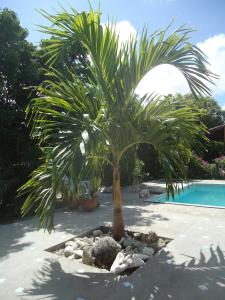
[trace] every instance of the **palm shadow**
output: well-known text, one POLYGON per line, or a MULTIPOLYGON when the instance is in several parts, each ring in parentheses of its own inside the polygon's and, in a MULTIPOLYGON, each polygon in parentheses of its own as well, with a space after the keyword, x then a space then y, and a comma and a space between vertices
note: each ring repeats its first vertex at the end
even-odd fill
POLYGON ((55 260, 50 260, 46 261, 42 269, 36 273, 33 279, 31 288, 26 289, 20 299, 34 299, 71 300, 80 299, 99 300, 104 299, 115 300, 119 299, 128 300, 134 299, 143 300, 163 300, 167 299, 184 300, 198 300, 202 299, 207 300, 225 300, 225 260, 224 253, 218 245, 214 250, 212 246, 209 248, 210 254, 208 260, 201 250, 200 255, 200 259, 193 258, 189 258, 185 263, 177 264, 169 252, 164 250, 154 257, 153 257, 141 268, 128 277, 117 277, 109 273, 100 273, 88 272, 81 274, 77 273, 71 262, 69 272, 65 270, 65 264, 63 267, 62 262, 55 260))
POLYGON ((4 259, 8 257, 9 254, 21 251, 26 247, 30 247, 33 243, 32 241, 24 242, 22 240, 24 236, 25 236, 27 232, 32 232, 37 229, 36 228, 37 226, 36 222, 30 224, 29 222, 20 220, 13 223, 9 224, 0 225, 0 236, 1 240, 0 245, 0 260, 4 258, 4 259))
MULTIPOLYGON (((72 211, 66 208, 57 209, 55 215, 55 230, 59 232, 77 235, 84 232, 102 225, 111 225, 113 218, 113 206, 112 201, 106 202, 102 202, 101 206, 91 213, 80 211, 72 211)), ((35 242, 31 239, 27 242, 22 239, 28 234, 38 230, 38 222, 37 217, 31 216, 13 223, 9 224, 0 225, 0 235, 1 239, 0 248, 0 259, 6 259, 9 254, 19 252, 26 248, 30 247, 35 242)), ((131 226, 135 224, 137 226, 151 226, 156 221, 164 221, 168 220, 163 215, 157 214, 152 214, 149 218, 149 213, 154 213, 150 209, 146 214, 145 204, 142 206, 124 205, 123 210, 125 222, 127 226, 131 226)))

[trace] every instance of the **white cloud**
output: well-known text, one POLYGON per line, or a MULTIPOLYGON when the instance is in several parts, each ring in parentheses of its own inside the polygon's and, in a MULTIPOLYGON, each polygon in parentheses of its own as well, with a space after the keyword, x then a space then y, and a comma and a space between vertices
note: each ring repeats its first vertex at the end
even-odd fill
POLYGON ((170 65, 161 65, 159 66, 154 68, 153 70, 146 74, 146 75, 139 84, 136 90, 138 94, 142 95, 146 93, 150 93, 154 92, 160 95, 163 95, 180 93, 184 94, 189 92, 189 88, 187 83, 184 77, 179 70, 178 70, 174 67, 170 65))
MULTIPOLYGON (((142 95, 148 92, 150 93, 155 91, 156 92, 163 95, 179 93, 186 94, 184 93, 190 92, 188 85, 183 75, 174 67, 167 65, 162 65, 157 67, 148 73, 143 79, 140 83, 137 89, 137 93, 142 95)), ((210 86, 214 97, 221 95, 225 93, 225 34, 221 34, 209 38, 206 40, 197 44, 198 47, 207 55, 210 65, 208 66, 210 70, 220 76, 219 80, 215 80, 216 86, 210 86)))
POLYGON ((118 32, 119 36, 120 43, 128 41, 131 38, 135 38, 137 37, 137 33, 136 29, 132 26, 130 22, 126 20, 122 20, 124 21, 118 22, 116 24, 116 31, 118 32))
POLYGON ((207 55, 210 66, 209 65, 209 69, 221 77, 219 79, 215 81, 216 85, 211 87, 212 90, 214 95, 221 95, 225 93, 225 34, 221 34, 209 38, 203 42, 197 44, 198 47, 207 55))
MULTIPOLYGON (((155 93, 166 95, 170 93, 174 94, 178 92, 181 93, 188 93, 189 89, 188 85, 184 77, 175 67, 168 65, 162 65, 155 68, 150 72, 146 75, 140 83, 137 89, 137 93, 142 95, 146 93, 157 92, 155 93)), ((124 20, 116 23, 116 30, 119 34, 120 44, 129 40, 129 38, 137 38, 137 31, 128 20, 124 20)))
MULTIPOLYGON (((122 20, 124 21, 117 22, 115 25, 115 29, 116 31, 119 35, 119 43, 121 44, 125 42, 129 41, 130 38, 137 38, 137 33, 136 29, 132 26, 130 22, 126 20, 122 20)), ((106 23, 102 24, 103 28, 105 28, 106 24, 104 24, 106 23)))
MULTIPOLYGON (((136 92, 141 95, 148 93, 156 92, 158 94, 163 95, 180 93, 183 94, 190 92, 189 87, 184 77, 181 72, 174 67, 169 65, 160 65, 148 73, 143 79, 138 86, 136 92)), ((207 55, 210 65, 209 67, 212 71, 220 76, 219 80, 215 80, 216 86, 210 86, 215 97, 220 95, 225 94, 225 34, 220 34, 209 38, 204 41, 197 44, 198 47, 207 55)), ((116 30, 119 34, 120 43, 126 42, 131 38, 137 38, 137 31, 129 21, 124 20, 116 23, 116 30)))

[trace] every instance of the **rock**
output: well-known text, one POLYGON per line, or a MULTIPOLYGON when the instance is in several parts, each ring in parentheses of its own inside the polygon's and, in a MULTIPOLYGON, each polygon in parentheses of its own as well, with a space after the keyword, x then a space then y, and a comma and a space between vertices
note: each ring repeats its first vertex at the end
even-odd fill
POLYGON ((120 273, 125 270, 126 266, 123 264, 125 259, 125 255, 121 252, 119 252, 116 257, 110 269, 110 272, 117 274, 120 273))
POLYGON ((166 246, 166 244, 164 240, 160 238, 157 243, 158 247, 159 250, 164 247, 166 246))
POLYGON ((154 243, 152 243, 151 246, 151 248, 153 248, 155 253, 159 250, 160 250, 158 247, 158 242, 154 243))
POLYGON ((150 197, 150 193, 149 189, 144 189, 140 190, 139 194, 139 198, 145 199, 150 197))
POLYGON ((132 246, 133 242, 133 239, 131 237, 127 237, 123 240, 122 244, 124 248, 129 247, 127 246, 132 246))
POLYGON ((149 233, 141 233, 141 242, 148 243, 146 244, 156 243, 159 239, 159 238, 155 232, 150 231, 149 233))
POLYGON ((140 253, 142 251, 145 246, 145 244, 139 241, 135 240, 133 240, 132 245, 133 248, 137 248, 139 251, 140 253))
POLYGON ((125 241, 125 236, 124 238, 123 236, 119 242, 119 244, 123 244, 124 239, 125 241))
POLYGON ((139 258, 143 260, 144 261, 148 260, 150 256, 145 254, 137 253, 133 254, 134 259, 135 258, 139 258))
POLYGON ((69 246, 73 246, 74 241, 73 243, 73 241, 69 241, 65 242, 65 247, 69 246))
POLYGON ((95 259, 95 264, 99 267, 103 267, 110 268, 117 255, 121 248, 121 247, 113 238, 109 237, 104 237, 100 239, 93 245, 93 256, 95 259))
POLYGON ((67 258, 71 260, 75 258, 74 255, 75 254, 68 256, 67 258))
POLYGON ((78 249, 79 248, 79 244, 76 242, 74 242, 72 246, 74 250, 78 249))
POLYGON ((101 238, 100 237, 96 237, 95 240, 96 241, 92 244, 95 245, 101 238))
POLYGON ((154 254, 154 249, 150 247, 144 247, 142 251, 142 253, 146 255, 151 256, 154 254))
POLYGON ((86 244, 92 245, 93 243, 93 239, 92 238, 84 237, 83 240, 86 244))
POLYGON ((125 249, 126 254, 130 254, 133 253, 132 248, 133 250, 132 246, 127 246, 125 249))
POLYGON ((127 258, 126 260, 128 264, 128 268, 130 269, 131 268, 141 267, 140 266, 144 265, 144 261, 140 258, 131 256, 132 257, 127 258))
POLYGON ((83 250, 75 250, 74 253, 74 258, 77 259, 81 258, 83 255, 83 250))
POLYGON ((138 248, 134 248, 133 251, 133 253, 140 253, 139 249, 138 248))
POLYGON ((94 230, 92 233, 94 237, 99 237, 103 235, 103 232, 100 230, 94 230))
POLYGON ((105 233, 103 233, 103 236, 111 236, 111 232, 109 231, 105 233))
POLYGON ((77 239, 76 242, 78 244, 78 248, 81 249, 83 249, 86 245, 87 247, 87 243, 82 240, 77 239))
POLYGON ((56 252, 54 253, 58 255, 61 256, 64 254, 64 249, 60 249, 56 252))
POLYGON ((73 247, 72 246, 68 246, 66 247, 65 247, 64 251, 64 255, 67 257, 73 255, 74 253, 73 247))
POLYGON ((159 238, 159 240, 155 243, 151 244, 151 246, 154 250, 156 252, 160 250, 161 249, 166 246, 166 243, 163 239, 159 238))
POLYGON ((110 269, 111 272, 117 274, 119 274, 123 272, 128 269, 139 267, 139 266, 144 265, 144 261, 140 258, 138 257, 134 257, 130 255, 126 256, 121 252, 119 252, 116 257, 110 269))
POLYGON ((137 232, 136 233, 135 231, 134 236, 135 239, 140 241, 141 239, 141 233, 137 232))
POLYGON ((88 265, 92 265, 94 261, 94 259, 92 255, 93 249, 93 247, 86 246, 88 247, 84 247, 83 251, 82 260, 83 263, 88 265))

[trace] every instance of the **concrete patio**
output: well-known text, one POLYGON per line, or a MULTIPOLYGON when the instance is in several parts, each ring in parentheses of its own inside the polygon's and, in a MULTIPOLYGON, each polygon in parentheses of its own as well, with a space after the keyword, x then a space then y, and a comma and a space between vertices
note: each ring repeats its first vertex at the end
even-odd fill
POLYGON ((58 259, 55 255, 43 250, 49 247, 66 240, 82 232, 103 224, 111 224, 113 209, 110 194, 103 197, 101 201, 101 206, 92 213, 86 213, 61 209, 57 210, 55 218, 55 232, 50 235, 46 232, 36 230, 37 222, 36 218, 30 218, 10 224, 0 225, 0 300, 28 299, 75 300, 99 300, 104 299, 115 300, 119 299, 128 300, 162 300, 166 299, 185 300, 225 300, 225 209, 221 209, 165 204, 156 204, 146 203, 138 198, 137 192, 124 190, 123 197, 125 222, 127 226, 136 230, 153 230, 160 236, 167 237, 173 239, 164 250, 152 258, 141 268, 128 277, 117 277, 109 273, 62 258, 58 259))

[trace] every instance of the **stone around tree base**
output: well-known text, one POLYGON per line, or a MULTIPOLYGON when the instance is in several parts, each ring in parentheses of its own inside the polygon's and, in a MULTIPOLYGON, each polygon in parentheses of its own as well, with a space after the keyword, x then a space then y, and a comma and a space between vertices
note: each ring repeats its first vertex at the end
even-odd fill
POLYGON ((82 262, 85 264, 89 265, 93 265, 94 259, 92 255, 93 251, 93 247, 88 246, 83 248, 82 262))
POLYGON ((151 231, 147 232, 135 232, 127 230, 125 235, 118 244, 112 237, 112 228, 101 226, 86 233, 58 245, 52 247, 46 250, 56 254, 59 256, 64 256, 71 260, 71 264, 75 260, 84 264, 98 267, 98 268, 110 270, 113 274, 129 275, 142 265, 170 241, 170 240, 163 238, 159 238, 156 233, 151 231))

